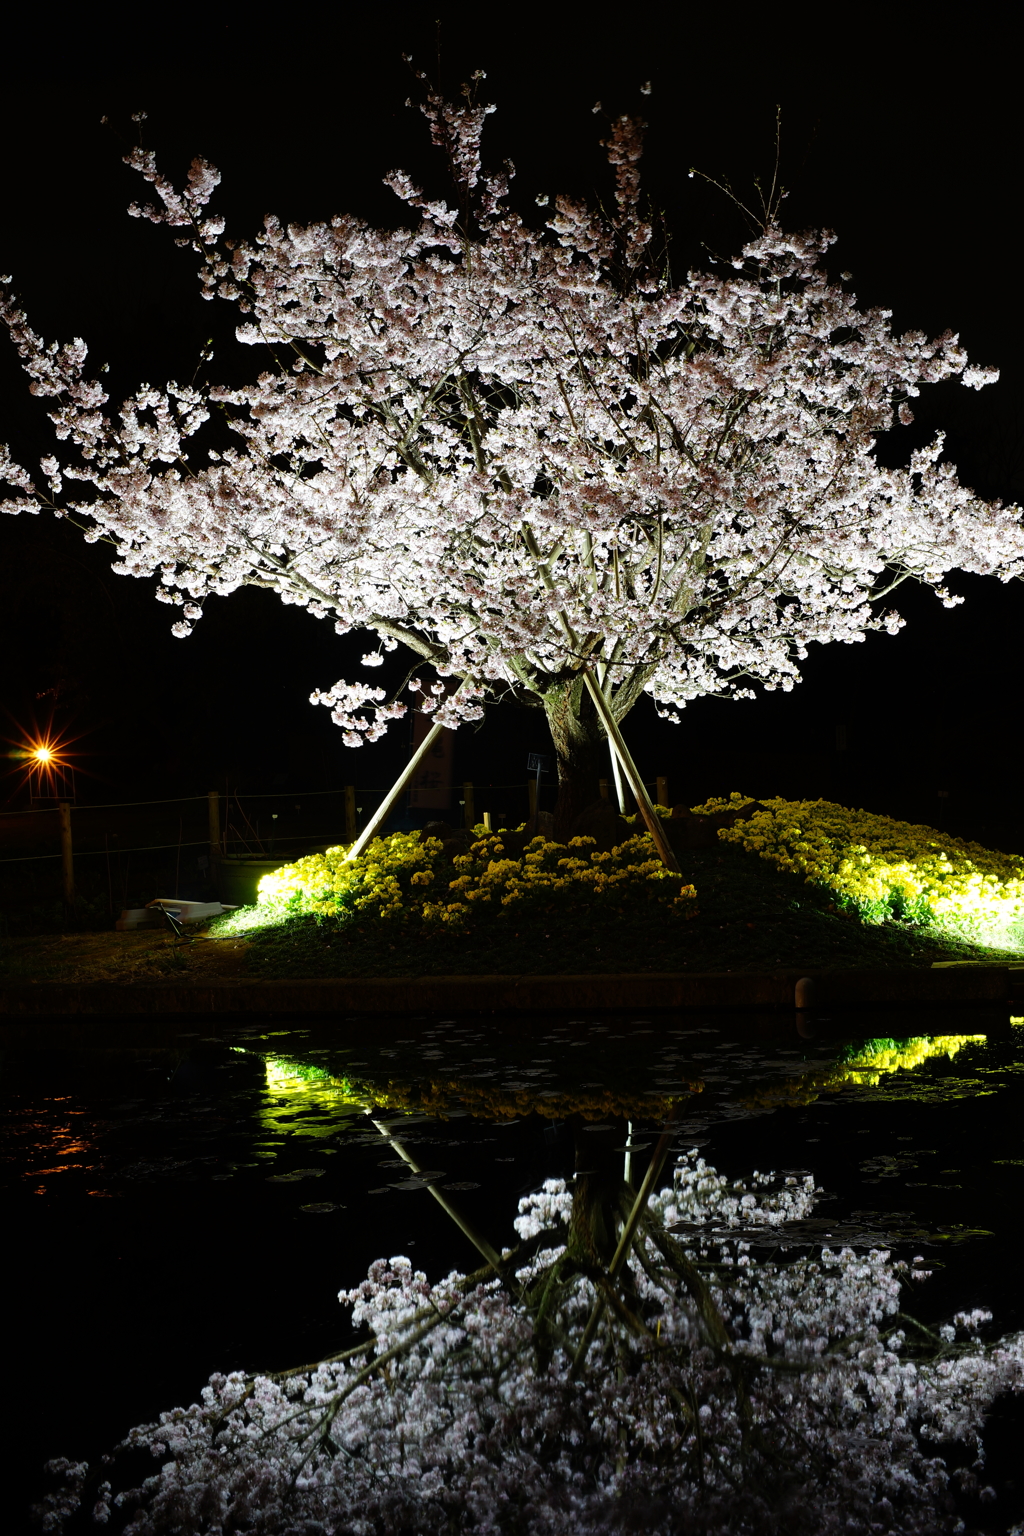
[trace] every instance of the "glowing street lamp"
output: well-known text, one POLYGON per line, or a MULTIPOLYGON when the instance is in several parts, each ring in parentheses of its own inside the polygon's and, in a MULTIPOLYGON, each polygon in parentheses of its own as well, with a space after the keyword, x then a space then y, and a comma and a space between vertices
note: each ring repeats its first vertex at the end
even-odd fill
POLYGON ((22 764, 32 798, 73 798, 73 766, 67 743, 51 731, 44 732, 23 732, 20 742, 5 754, 10 759, 22 764))

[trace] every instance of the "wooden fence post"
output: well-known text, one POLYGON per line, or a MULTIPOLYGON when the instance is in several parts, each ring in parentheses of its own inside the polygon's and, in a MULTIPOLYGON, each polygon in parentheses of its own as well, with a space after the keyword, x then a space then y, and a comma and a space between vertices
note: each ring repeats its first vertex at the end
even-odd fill
POLYGON ((61 801, 58 805, 60 828, 63 884, 63 899, 66 907, 73 907, 75 902, 75 889, 71 821, 71 807, 69 802, 61 801))
POLYGON ((528 793, 529 815, 530 818, 535 818, 537 813, 537 784, 535 778, 530 778, 527 782, 528 793))
POLYGON ((467 831, 471 831, 475 824, 474 787, 472 782, 464 781, 463 786, 464 795, 465 827, 467 831))
POLYGON ((667 808, 671 805, 668 797, 668 781, 666 776, 658 776, 656 779, 656 786, 657 804, 667 808))
POLYGON ((222 854, 221 839, 219 792, 215 789, 208 791, 208 825, 209 855, 211 862, 217 862, 222 854))
POLYGON ((344 793, 345 797, 345 838, 347 842, 354 842, 357 836, 355 790, 354 786, 346 785, 344 793))

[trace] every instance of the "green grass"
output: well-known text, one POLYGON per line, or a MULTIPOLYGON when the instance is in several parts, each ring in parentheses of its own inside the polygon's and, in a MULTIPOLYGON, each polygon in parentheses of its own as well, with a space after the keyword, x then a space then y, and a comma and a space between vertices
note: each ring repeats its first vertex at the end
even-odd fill
POLYGON ((686 922, 652 905, 621 917, 559 907, 554 901, 546 910, 484 909, 465 932, 425 930, 419 922, 371 919, 360 921, 292 917, 278 925, 246 932, 249 947, 242 974, 264 978, 481 974, 555 974, 699 971, 768 971, 793 968, 927 966, 938 960, 1005 960, 1011 956, 908 923, 864 924, 856 915, 838 911, 830 894, 734 845, 721 844, 716 849, 685 854, 684 874, 697 888, 699 915, 686 922))

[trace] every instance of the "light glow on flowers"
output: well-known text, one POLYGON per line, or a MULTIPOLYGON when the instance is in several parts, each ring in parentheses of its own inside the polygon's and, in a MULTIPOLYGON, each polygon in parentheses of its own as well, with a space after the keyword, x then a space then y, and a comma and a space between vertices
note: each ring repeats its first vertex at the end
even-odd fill
MULTIPOLYGON (((995 851, 948 835, 936 829, 822 801, 789 801, 777 798, 760 801, 764 809, 718 833, 719 840, 736 843, 779 868, 802 875, 807 882, 830 889, 840 904, 854 908, 864 921, 876 924, 896 920, 922 924, 990 947, 1016 951, 1024 948, 1024 858, 995 851)), ((752 798, 735 792, 727 799, 713 799, 694 809, 696 813, 737 809, 752 803, 752 798)))
POLYGON ((554 896, 563 904, 579 903, 592 911, 594 903, 612 913, 642 903, 661 908, 683 920, 696 915, 696 891, 680 875, 665 868, 647 835, 633 836, 609 853, 596 852, 593 838, 575 837, 566 845, 534 838, 520 858, 506 858, 501 836, 480 826, 468 853, 447 861, 441 841, 414 833, 397 833, 373 840, 356 860, 347 860, 347 844, 312 854, 264 875, 259 882, 257 905, 227 917, 218 926, 218 932, 242 932, 302 915, 410 920, 428 927, 462 928, 473 912, 487 907, 546 906, 554 896))

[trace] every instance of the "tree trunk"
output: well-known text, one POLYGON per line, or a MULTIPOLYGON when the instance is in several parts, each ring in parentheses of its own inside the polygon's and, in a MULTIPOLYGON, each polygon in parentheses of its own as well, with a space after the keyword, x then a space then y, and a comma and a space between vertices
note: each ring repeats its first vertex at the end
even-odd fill
POLYGON ((555 839, 567 842, 573 822, 578 813, 600 797, 599 779, 608 777, 610 769, 608 741, 581 677, 573 682, 556 687, 544 696, 545 711, 556 757, 558 776, 558 795, 555 811, 555 839))

